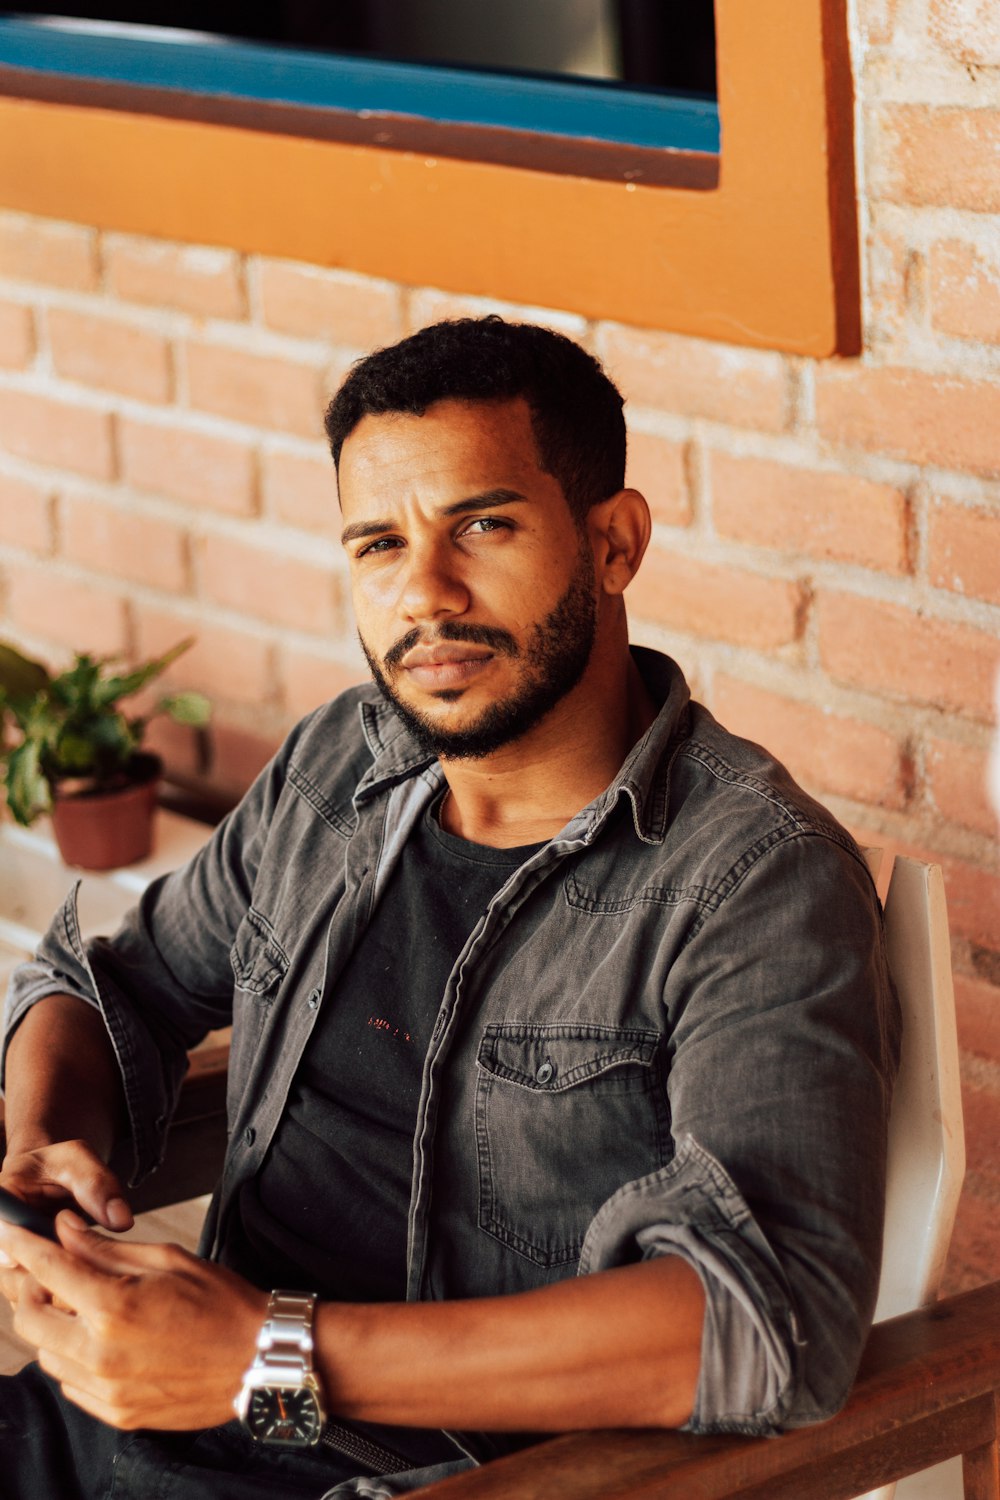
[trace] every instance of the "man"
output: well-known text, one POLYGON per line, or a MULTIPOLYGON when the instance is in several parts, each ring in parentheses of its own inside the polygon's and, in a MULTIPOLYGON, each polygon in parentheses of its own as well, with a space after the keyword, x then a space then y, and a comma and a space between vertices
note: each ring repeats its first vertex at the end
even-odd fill
POLYGON ((27 1199, 69 1198, 108 1231, 129 1225, 126 1190, 104 1164, 116 1139, 131 1139, 136 1179, 155 1166, 189 1045, 233 1016, 230 1148, 199 1261, 177 1250, 124 1245, 62 1212, 58 1248, 11 1227, 0 1231, 19 1328, 42 1364, 0 1388, 0 1410, 26 1464, 62 1496, 162 1493, 172 1497, 391 1494, 554 1429, 654 1425, 764 1433, 829 1415, 847 1393, 875 1299, 880 1247, 885 1131, 898 1034, 871 880, 850 837, 760 749, 729 736, 690 696, 674 662, 628 645, 623 597, 651 531, 644 499, 625 487, 622 398, 585 351, 550 331, 488 319, 439 324, 358 365, 327 412, 358 628, 377 687, 350 691, 303 722, 192 865, 152 887, 115 939, 81 946, 72 899, 14 985, 8 1009, 6 1186, 27 1199))

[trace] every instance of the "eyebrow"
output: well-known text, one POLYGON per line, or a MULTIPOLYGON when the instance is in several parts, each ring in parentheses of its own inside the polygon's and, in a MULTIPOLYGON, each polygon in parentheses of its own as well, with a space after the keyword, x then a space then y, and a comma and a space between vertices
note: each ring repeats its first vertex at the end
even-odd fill
MULTIPOLYGON (((453 503, 440 511, 441 516, 448 517, 525 502, 527 497, 519 492, 502 487, 488 490, 453 503)), ((384 534, 395 529, 395 523, 390 520, 375 520, 367 522, 352 523, 343 530, 341 540, 344 545, 352 541, 361 540, 384 534)))

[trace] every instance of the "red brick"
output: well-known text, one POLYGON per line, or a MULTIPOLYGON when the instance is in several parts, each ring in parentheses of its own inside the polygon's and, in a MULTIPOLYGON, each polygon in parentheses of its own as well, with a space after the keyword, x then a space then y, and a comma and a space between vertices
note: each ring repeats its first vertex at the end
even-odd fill
POLYGON ((990 67, 1000 66, 1000 13, 994 0, 931 0, 929 16, 929 31, 933 40, 963 64, 990 67))
POLYGON ((94 478, 107 479, 114 477, 114 458, 110 415, 103 411, 27 391, 9 389, 0 391, 0 444, 11 454, 55 468, 68 469, 94 478))
POLYGON ((962 1050, 1000 1064, 1000 990, 984 981, 961 975, 955 975, 954 981, 959 1043, 962 1050))
POLYGON ((894 736, 876 726, 851 718, 832 714, 828 710, 722 675, 716 679, 713 709, 721 720, 732 730, 764 745, 809 788, 889 808, 902 809, 907 802, 908 780, 903 750, 894 736))
POLYGON ((262 460, 264 492, 268 514, 294 527, 323 533, 328 536, 339 534, 340 517, 335 470, 329 453, 317 458, 277 450, 264 453, 262 460))
POLYGON ((351 686, 367 680, 369 674, 364 666, 344 660, 344 652, 338 656, 332 650, 316 651, 288 647, 281 652, 280 675, 284 688, 284 700, 289 711, 298 719, 351 686))
POLYGON ((926 754, 926 772, 930 794, 942 818, 993 837, 999 833, 997 817, 989 801, 987 790, 987 750, 940 738, 934 738, 928 742, 926 754))
POLYGON ((626 595, 630 616, 698 635, 765 649, 775 649, 795 641, 800 636, 803 598, 799 584, 701 560, 653 547, 626 595))
POLYGON ((207 764, 210 730, 179 724, 166 714, 153 717, 144 735, 144 748, 160 756, 163 761, 166 780, 188 784, 202 781, 207 771, 207 764))
POLYGON ((931 314, 933 325, 943 332, 967 339, 1000 344, 1000 254, 987 256, 972 245, 959 240, 947 240, 932 247, 930 258, 931 314))
POLYGON ((909 299, 909 272, 913 253, 905 240, 897 235, 884 232, 873 232, 869 239, 868 246, 869 283, 868 288, 868 312, 872 336, 897 334, 907 319, 909 299))
POLYGON ((736 348, 671 334, 604 324, 600 333, 600 353, 612 376, 631 402, 683 415, 776 432, 788 427, 789 401, 784 360, 777 354, 736 348))
POLYGON ((248 444, 185 427, 144 421, 125 415, 120 419, 119 432, 123 472, 126 481, 144 490, 233 515, 250 516, 256 511, 256 485, 254 451, 248 444))
POLYGON ((975 1178, 968 1176, 959 1204, 941 1291, 941 1296, 948 1296, 977 1287, 1000 1277, 1000 1203, 995 1193, 982 1196, 975 1190, 978 1185, 975 1178))
POLYGON ((990 214, 1000 211, 1000 110, 901 104, 884 105, 877 113, 870 175, 873 198, 917 206, 943 206, 990 214))
POLYGON ((142 659, 160 654, 190 634, 196 637, 195 645, 169 669, 165 678, 177 687, 202 691, 211 698, 259 707, 272 697, 273 650, 269 641, 259 632, 245 631, 168 611, 139 607, 136 611, 138 651, 142 659))
POLYGON ((105 237, 104 256, 110 288, 122 299, 143 304, 177 309, 197 316, 240 319, 246 316, 246 299, 239 256, 231 249, 183 245, 148 239, 118 235, 105 237))
POLYGON ((867 44, 874 46, 882 46, 891 42, 898 17, 901 0, 859 0, 860 19, 867 44))
POLYGON ((938 858, 944 874, 950 926, 953 932, 975 944, 993 950, 1000 949, 1000 875, 964 861, 941 854, 938 858))
POLYGON ((48 314, 49 339, 56 373, 68 379, 108 389, 151 402, 167 402, 171 397, 173 384, 169 345, 163 337, 118 320, 53 307, 48 314))
POLYGON ((210 780, 213 787, 236 798, 241 797, 279 747, 281 735, 268 735, 250 730, 241 725, 227 722, 223 716, 219 720, 212 728, 212 759, 210 780))
POLYGON ((936 585, 969 596, 1000 604, 1000 511, 991 512, 975 510, 942 500, 931 509, 929 517, 929 579, 936 585))
POLYGON ((308 364, 218 345, 192 342, 187 345, 190 402, 195 407, 239 421, 309 437, 322 435, 323 391, 322 372, 317 364, 308 364))
POLYGON ((249 543, 225 535, 210 534, 200 540, 198 551, 201 592, 213 602, 279 625, 329 635, 341 626, 338 583, 331 568, 277 552, 271 542, 249 543))
MULTIPOLYGON (((963 1111, 965 1118, 967 1169, 970 1175, 985 1177, 993 1186, 1000 1187, 1000 1162, 997 1155, 997 1143, 1000 1139, 1000 1094, 989 1088, 976 1086, 967 1078, 963 1078, 963 1111)), ((1000 1202, 996 1206, 1000 1217, 1000 1202)))
POLYGON ((111 655, 124 652, 126 646, 126 617, 123 597, 114 589, 79 579, 48 566, 7 564, 7 613, 10 620, 19 629, 73 650, 111 655))
POLYGON ((0 365, 9 368, 23 369, 32 362, 35 352, 35 338, 32 311, 25 305, 8 301, 0 301, 0 365))
POLYGON ((0 276, 86 291, 97 289, 99 278, 96 234, 94 230, 76 225, 43 220, 15 214, 0 214, 0 276))
POLYGON ((822 591, 817 600, 820 652, 823 666, 835 679, 911 702, 922 703, 989 721, 992 711, 994 674, 1000 661, 1000 642, 987 632, 923 615, 905 608, 851 594, 822 591))
POLYGON ((402 333, 400 289, 395 284, 346 271, 326 269, 288 261, 262 260, 259 264, 259 284, 264 322, 273 328, 302 338, 318 338, 364 350, 395 341, 402 333))
POLYGON ((905 496, 895 487, 843 474, 825 473, 754 458, 737 458, 721 453, 712 453, 710 465, 713 519, 718 534, 756 545, 827 559, 841 560, 896 573, 907 571, 907 506, 905 496))
POLYGON ((49 489, 0 473, 0 543, 12 546, 41 555, 47 555, 52 551, 53 539, 52 495, 49 489))
POLYGON ((628 435, 628 455, 626 483, 641 492, 649 503, 654 521, 672 526, 688 526, 693 518, 687 480, 685 445, 645 432, 630 431, 628 435))
POLYGON ((63 552, 70 560, 88 568, 152 587, 177 592, 187 588, 186 534, 183 529, 158 516, 107 503, 95 496, 72 495, 65 499, 63 513, 63 552))
POLYGON ((829 442, 903 457, 919 464, 938 465, 988 476, 1000 475, 1000 385, 893 367, 877 368, 841 363, 818 368, 816 397, 817 421, 821 436, 829 442))

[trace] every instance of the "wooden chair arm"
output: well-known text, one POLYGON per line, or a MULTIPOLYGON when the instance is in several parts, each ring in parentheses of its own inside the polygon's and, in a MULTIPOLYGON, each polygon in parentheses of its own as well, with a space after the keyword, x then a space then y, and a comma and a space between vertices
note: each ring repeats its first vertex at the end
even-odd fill
POLYGON ((998 1500, 998 1438, 1000 1409, 1000 1281, 881 1324, 872 1329, 854 1390, 845 1408, 830 1421, 770 1439, 692 1436, 674 1432, 628 1431, 587 1432, 557 1437, 533 1448, 414 1492, 431 1500, 659 1500, 847 1500, 882 1484, 963 1453, 966 1500, 998 1500))

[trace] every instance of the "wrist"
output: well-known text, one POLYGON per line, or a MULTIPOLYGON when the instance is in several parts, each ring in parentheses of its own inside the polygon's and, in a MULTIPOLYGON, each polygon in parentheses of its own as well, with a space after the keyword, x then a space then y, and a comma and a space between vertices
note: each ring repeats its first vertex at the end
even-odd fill
POLYGON ((275 1289, 267 1300, 265 1315, 257 1335, 255 1357, 245 1373, 234 1407, 245 1429, 256 1441, 292 1448, 315 1446, 319 1441, 327 1415, 322 1390, 313 1362, 315 1294, 275 1289))

